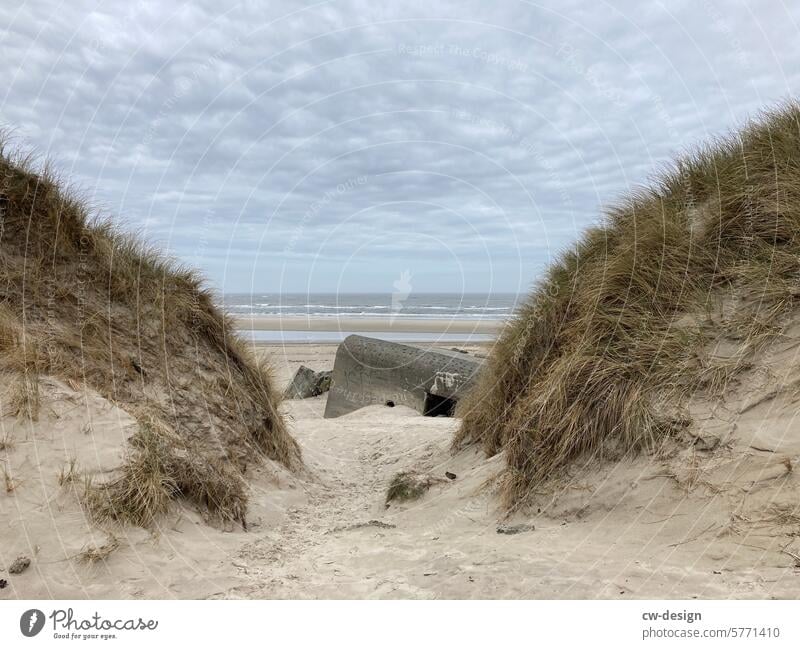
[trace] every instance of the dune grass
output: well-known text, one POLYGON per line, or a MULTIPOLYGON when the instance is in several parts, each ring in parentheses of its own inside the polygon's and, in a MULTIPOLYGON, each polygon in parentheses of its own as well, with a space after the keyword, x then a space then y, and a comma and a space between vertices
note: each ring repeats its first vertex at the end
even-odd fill
POLYGON ((109 220, 91 216, 90 208, 49 167, 10 151, 0 140, 0 370, 15 387, 8 405, 14 413, 33 420, 39 412, 38 376, 55 375, 72 386, 88 386, 137 417, 141 428, 131 441, 129 459, 109 484, 93 484, 87 493, 90 509, 103 517, 151 526, 176 497, 184 497, 224 520, 245 520, 246 486, 243 476, 248 465, 266 456, 292 469, 301 465, 300 453, 277 409, 281 397, 274 388, 269 368, 256 358, 236 334, 232 320, 215 306, 213 297, 197 273, 178 264, 132 236, 116 230, 109 220))
POLYGON ((196 505, 219 523, 240 522, 246 529, 247 491, 243 474, 224 462, 210 457, 191 445, 157 419, 144 416, 139 429, 130 441, 132 449, 118 476, 111 481, 99 484, 87 483, 86 499, 92 514, 100 521, 114 520, 144 527, 153 527, 161 516, 169 512, 173 500, 179 496, 196 505))
POLYGON ((592 458, 654 448, 684 424, 684 418, 675 416, 681 403, 698 390, 722 390, 759 348, 779 333, 784 316, 798 306, 800 282, 800 106, 789 103, 747 124, 741 131, 700 148, 678 160, 651 183, 608 209, 599 225, 588 230, 573 248, 566 251, 539 282, 493 351, 481 381, 457 408, 463 422, 453 442, 456 449, 476 442, 490 455, 503 452, 508 463, 503 490, 506 507, 522 504, 551 478, 562 476, 569 465, 580 457, 592 458), (739 342, 742 355, 722 361, 703 358, 705 348, 722 335, 739 342))
POLYGON ((90 565, 104 562, 121 546, 118 538, 112 534, 109 534, 107 539, 104 543, 98 544, 90 544, 83 548, 76 558, 81 563, 90 565))
POLYGON ((399 472, 393 476, 387 489, 385 503, 388 507, 392 501, 403 502, 416 500, 420 498, 434 485, 439 483, 446 482, 443 479, 411 470, 399 472))

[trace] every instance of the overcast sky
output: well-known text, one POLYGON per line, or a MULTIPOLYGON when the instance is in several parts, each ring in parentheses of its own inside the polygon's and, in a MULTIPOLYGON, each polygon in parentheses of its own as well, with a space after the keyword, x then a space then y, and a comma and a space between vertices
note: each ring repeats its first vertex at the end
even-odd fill
POLYGON ((559 250, 569 245, 608 203, 651 175, 678 151, 726 130, 797 92, 800 77, 800 3, 774 1, 584 1, 541 3, 505 0, 467 2, 419 1, 242 2, 223 9, 221 2, 13 2, 0 3, 0 44, 3 86, 0 90, 0 124, 14 128, 19 143, 48 157, 106 213, 188 263, 202 268, 215 287, 228 291, 390 291, 405 270, 415 291, 524 291, 559 250))

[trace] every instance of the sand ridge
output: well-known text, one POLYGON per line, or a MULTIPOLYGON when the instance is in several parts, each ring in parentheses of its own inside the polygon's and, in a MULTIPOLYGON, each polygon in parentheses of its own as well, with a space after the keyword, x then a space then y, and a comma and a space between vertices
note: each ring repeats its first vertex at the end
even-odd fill
MULTIPOLYGON (((701 400, 691 405, 698 423, 662 455, 589 460, 537 497, 530 509, 505 520, 492 485, 504 466, 501 455, 488 459, 472 448, 453 456, 448 449, 458 420, 423 417, 408 408, 372 406, 331 421, 322 418, 326 396, 281 405, 306 460, 306 471, 297 477, 273 463, 250 468, 250 529, 210 527, 192 507, 182 504, 151 533, 139 528, 98 529, 82 512, 75 488, 58 485, 59 471, 72 459, 96 475, 113 468, 134 425, 130 417, 94 393, 77 391, 57 381, 45 380, 41 419, 33 427, 4 416, 2 430, 16 441, 0 458, 16 485, 12 492, 0 494, 0 568, 5 568, 19 553, 31 556, 33 565, 21 576, 0 575, 10 582, 0 597, 381 598, 793 598, 800 595, 798 568, 800 520, 796 515, 800 445, 793 434, 795 405, 789 378, 797 348, 785 342, 729 392, 729 399, 717 407, 701 400), (420 501, 385 506, 385 491, 393 475, 408 468, 441 478, 420 501), (89 546, 106 543, 112 533, 120 546, 103 561, 88 564, 77 556, 89 546), (518 534, 499 534, 500 525, 525 524, 518 534)), ((277 368, 277 384, 286 384, 299 363, 321 370, 332 366, 336 345, 259 346, 277 368)))

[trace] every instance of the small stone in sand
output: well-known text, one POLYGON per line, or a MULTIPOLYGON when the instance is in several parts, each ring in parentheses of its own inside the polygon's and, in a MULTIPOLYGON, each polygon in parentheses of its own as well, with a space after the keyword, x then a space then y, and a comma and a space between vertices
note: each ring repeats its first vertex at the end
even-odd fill
POLYGON ((31 561, 29 557, 23 556, 18 556, 8 569, 9 574, 20 574, 24 572, 30 565, 31 561))
POLYGON ((522 524, 506 525, 505 524, 498 526, 496 531, 498 534, 513 535, 521 533, 535 530, 535 526, 532 524, 526 524, 522 524))
POLYGON ((458 476, 454 473, 448 471, 444 473, 446 477, 451 480, 455 480, 457 477, 458 476))

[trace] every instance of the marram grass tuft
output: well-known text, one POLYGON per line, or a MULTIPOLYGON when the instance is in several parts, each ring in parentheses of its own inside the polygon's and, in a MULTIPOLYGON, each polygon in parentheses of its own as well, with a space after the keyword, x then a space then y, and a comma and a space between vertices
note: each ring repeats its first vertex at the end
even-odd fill
POLYGON ((38 377, 47 374, 63 379, 73 386, 87 385, 133 415, 141 425, 131 439, 127 462, 108 483, 90 483, 86 494, 91 511, 103 517, 152 527, 175 498, 185 498, 217 519, 245 521, 247 495, 244 474, 248 465, 264 455, 292 469, 301 465, 300 452, 277 409, 280 400, 267 367, 254 357, 236 333, 232 321, 217 308, 198 275, 166 258, 133 237, 119 232, 107 222, 89 217, 89 208, 46 167, 7 151, 0 140, 0 371, 12 387, 8 413, 35 419, 39 411, 38 377))
POLYGON ((518 506, 550 479, 559 478, 575 460, 654 448, 686 421, 676 414, 681 403, 698 390, 720 390, 740 370, 749 367, 748 357, 781 331, 782 318, 797 307, 800 296, 800 106, 790 103, 746 125, 740 132, 714 142, 682 158, 648 185, 607 210, 601 224, 591 229, 548 270, 494 349, 480 383, 459 405, 457 414, 464 418, 453 445, 480 444, 489 455, 504 452, 507 464, 503 493, 506 507, 518 506), (741 342, 742 355, 719 364, 704 357, 704 348, 722 335, 741 342))

